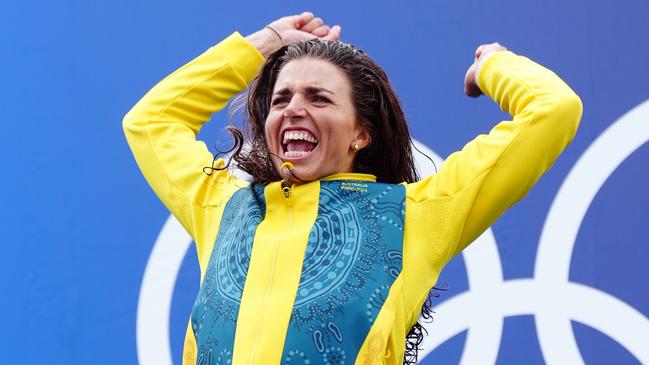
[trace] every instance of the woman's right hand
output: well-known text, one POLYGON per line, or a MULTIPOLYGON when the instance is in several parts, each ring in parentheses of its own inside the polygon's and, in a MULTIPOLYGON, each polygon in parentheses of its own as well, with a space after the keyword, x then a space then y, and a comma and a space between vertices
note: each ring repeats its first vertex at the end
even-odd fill
POLYGON ((303 12, 302 14, 283 17, 272 22, 266 27, 250 35, 246 38, 251 44, 257 48, 264 57, 268 56, 284 45, 292 43, 301 40, 306 40, 316 38, 337 41, 340 37, 341 27, 337 25, 332 27, 325 24, 321 18, 317 17, 311 12, 303 12))

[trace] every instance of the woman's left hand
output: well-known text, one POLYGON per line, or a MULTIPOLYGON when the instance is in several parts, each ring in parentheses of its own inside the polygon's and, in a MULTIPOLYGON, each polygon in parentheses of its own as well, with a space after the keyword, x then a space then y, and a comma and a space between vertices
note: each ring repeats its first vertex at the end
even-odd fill
POLYGON ((476 72, 482 63, 487 57, 490 54, 501 51, 505 51, 508 49, 497 42, 495 43, 480 45, 476 50, 473 64, 469 67, 466 73, 464 83, 464 90, 466 95, 472 97, 477 97, 483 94, 483 93, 478 86, 475 78, 476 72))

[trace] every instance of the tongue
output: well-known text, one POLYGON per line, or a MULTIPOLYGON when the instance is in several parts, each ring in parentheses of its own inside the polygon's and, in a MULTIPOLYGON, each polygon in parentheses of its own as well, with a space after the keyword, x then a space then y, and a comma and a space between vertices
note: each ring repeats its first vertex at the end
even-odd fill
POLYGON ((312 143, 304 141, 290 141, 287 145, 287 151, 300 151, 309 152, 313 150, 315 146, 312 143))

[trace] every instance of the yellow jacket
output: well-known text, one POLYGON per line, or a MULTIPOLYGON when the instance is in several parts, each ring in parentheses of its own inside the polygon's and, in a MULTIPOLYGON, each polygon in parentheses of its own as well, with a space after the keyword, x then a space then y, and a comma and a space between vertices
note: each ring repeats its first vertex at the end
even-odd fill
POLYGON ((492 54, 481 66, 478 82, 483 92, 498 102, 502 109, 514 116, 512 121, 501 121, 486 135, 481 135, 447 158, 438 173, 415 183, 395 185, 377 183, 371 174, 340 174, 294 187, 287 199, 276 182, 265 186, 249 185, 224 170, 207 177, 202 167, 211 166, 213 157, 204 144, 195 137, 212 113, 222 109, 231 97, 245 89, 263 62, 262 56, 236 32, 163 80, 144 96, 124 118, 124 131, 141 171, 158 196, 192 236, 196 244, 202 284, 188 328, 183 358, 185 364, 233 364, 320 363, 400 364, 403 360, 405 336, 418 318, 423 303, 444 265, 492 224, 501 213, 524 196, 573 138, 582 113, 581 100, 554 73, 523 57, 505 51, 492 54))

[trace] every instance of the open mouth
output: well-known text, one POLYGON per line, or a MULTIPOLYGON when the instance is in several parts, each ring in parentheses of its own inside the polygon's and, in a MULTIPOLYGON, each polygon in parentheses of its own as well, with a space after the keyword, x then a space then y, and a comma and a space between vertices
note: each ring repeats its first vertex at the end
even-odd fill
POLYGON ((290 130, 284 131, 282 141, 283 157, 290 159, 293 159, 306 157, 311 154, 318 144, 318 140, 309 131, 300 129, 302 130, 290 130))

